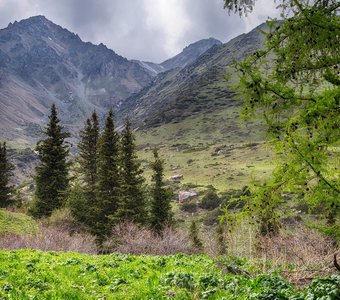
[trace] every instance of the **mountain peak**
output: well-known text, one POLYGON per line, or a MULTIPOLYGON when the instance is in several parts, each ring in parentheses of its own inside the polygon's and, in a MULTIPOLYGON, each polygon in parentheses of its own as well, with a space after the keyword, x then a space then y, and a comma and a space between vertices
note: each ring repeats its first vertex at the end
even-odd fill
POLYGON ((192 63, 193 62, 205 52, 215 45, 220 45, 223 43, 222 42, 214 38, 210 37, 210 38, 200 40, 191 44, 184 48, 182 52, 174 57, 165 61, 160 65, 167 70, 179 67, 182 68, 192 63))
POLYGON ((202 46, 206 45, 206 46, 210 48, 212 46, 217 45, 221 45, 222 43, 222 42, 212 37, 204 39, 202 39, 190 44, 182 50, 184 50, 189 49, 193 47, 202 46))
POLYGON ((9 23, 8 27, 25 27, 37 25, 39 26, 43 25, 52 24, 56 25, 45 17, 46 16, 40 15, 36 15, 38 16, 34 16, 18 21, 14 21, 14 23, 9 23))

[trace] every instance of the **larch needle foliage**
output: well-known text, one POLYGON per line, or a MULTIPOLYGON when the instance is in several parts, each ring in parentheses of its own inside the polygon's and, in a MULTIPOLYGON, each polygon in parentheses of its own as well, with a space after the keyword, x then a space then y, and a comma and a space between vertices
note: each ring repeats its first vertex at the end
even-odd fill
MULTIPOLYGON (((282 199, 282 194, 287 191, 292 192, 296 198, 307 202, 311 207, 318 208, 326 218, 329 224, 334 224, 339 207, 340 197, 340 171, 340 58, 340 2, 335 0, 312 1, 306 0, 282 0, 276 2, 281 12, 281 21, 272 20, 267 21, 268 31, 264 32, 266 36, 265 49, 257 51, 236 65, 240 78, 237 88, 244 100, 243 117, 258 115, 264 118, 268 126, 268 135, 280 155, 280 163, 274 172, 271 182, 253 191, 252 200, 247 207, 251 211, 257 211, 266 221, 263 230, 268 232, 275 231, 275 210, 282 199)), ((225 0, 225 7, 229 10, 235 10, 241 14, 250 12, 256 1, 240 0, 225 0)))

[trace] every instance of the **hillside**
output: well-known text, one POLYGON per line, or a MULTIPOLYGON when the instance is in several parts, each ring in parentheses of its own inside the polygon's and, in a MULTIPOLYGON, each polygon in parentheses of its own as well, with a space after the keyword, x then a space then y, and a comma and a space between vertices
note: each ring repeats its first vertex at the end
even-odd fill
POLYGON ((138 64, 130 61, 120 56, 102 44, 98 45, 83 42, 77 35, 53 23, 42 16, 37 16, 15 23, 0 31, 0 127, 1 131, 0 139, 15 139, 20 145, 33 140, 39 135, 41 122, 45 120, 51 104, 55 102, 59 110, 61 119, 70 131, 75 131, 78 125, 82 125, 85 118, 94 108, 101 115, 111 106, 117 107, 122 100, 151 82, 152 77, 149 72, 138 64))
POLYGON ((173 57, 168 59, 160 64, 149 62, 134 60, 136 62, 140 64, 141 66, 149 71, 151 75, 155 76, 160 73, 176 68, 181 69, 192 63, 212 47, 216 45, 220 45, 223 43, 218 40, 213 38, 203 39, 189 45, 182 50, 182 52, 173 57))
POLYGON ((191 44, 184 48, 182 52, 171 58, 161 63, 160 66, 164 68, 164 70, 168 70, 176 68, 183 68, 192 63, 197 59, 204 53, 214 46, 217 45, 217 46, 223 43, 213 37, 208 39, 203 39, 191 44))
POLYGON ((38 230, 38 226, 35 220, 26 214, 10 212, 4 209, 0 209, 0 235, 7 234, 35 234, 38 230))
MULTIPOLYGON (((158 75, 148 87, 144 88, 138 93, 128 98, 119 108, 118 115, 124 115, 131 114, 137 126, 142 128, 157 126, 168 123, 175 123, 189 116, 216 111, 225 108, 231 107, 241 104, 234 99, 234 93, 229 90, 223 76, 228 75, 234 78, 233 70, 229 68, 234 60, 239 60, 248 54, 261 47, 265 36, 256 28, 247 34, 243 34, 222 45, 216 45, 212 47, 192 63, 181 69, 173 69, 158 75)), ((259 27, 264 29, 264 24, 259 27)))

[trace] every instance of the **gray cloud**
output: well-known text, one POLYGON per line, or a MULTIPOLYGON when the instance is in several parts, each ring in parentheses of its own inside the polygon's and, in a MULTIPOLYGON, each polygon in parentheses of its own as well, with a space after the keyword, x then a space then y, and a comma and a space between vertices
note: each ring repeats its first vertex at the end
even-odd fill
POLYGON ((102 42, 117 53, 130 59, 137 59, 160 62, 176 54, 189 44, 203 38, 214 37, 224 42, 235 36, 251 29, 265 20, 267 16, 275 13, 273 1, 259 0, 254 13, 243 19, 236 15, 229 15, 223 8, 223 0, 91 0, 0 0, 0 28, 6 27, 9 22, 17 21, 35 15, 44 15, 52 21, 78 34, 83 40, 92 42, 97 44, 102 42))

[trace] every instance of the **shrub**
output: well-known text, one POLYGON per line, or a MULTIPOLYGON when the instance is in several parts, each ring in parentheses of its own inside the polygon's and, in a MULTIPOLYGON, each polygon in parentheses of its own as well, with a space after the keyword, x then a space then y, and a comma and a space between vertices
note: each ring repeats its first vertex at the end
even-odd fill
POLYGON ((206 192, 201 201, 199 204, 199 207, 203 209, 212 210, 218 207, 222 203, 222 199, 217 195, 216 190, 211 188, 206 192))
POLYGON ((113 232, 111 240, 111 245, 105 245, 111 248, 111 251, 122 253, 156 255, 169 255, 177 253, 185 253, 190 254, 195 253, 198 251, 191 246, 186 233, 178 229, 175 230, 168 226, 164 227, 163 236, 155 235, 151 229, 144 228, 132 223, 122 223, 117 225, 113 228, 113 232))
POLYGON ((53 227, 42 227, 39 233, 33 236, 29 235, 19 234, 8 234, 0 235, 0 249, 18 249, 27 248, 46 251, 73 251, 91 254, 96 254, 96 246, 94 241, 94 237, 88 234, 80 233, 75 234, 71 235, 64 230, 53 227))
POLYGON ((80 231, 81 228, 79 223, 76 221, 71 212, 70 209, 66 208, 62 208, 56 210, 52 212, 52 214, 49 218, 45 220, 48 226, 52 226, 57 228, 60 230, 64 230, 70 232, 80 231))
POLYGON ((194 202, 185 202, 180 206, 180 210, 183 211, 190 213, 195 213, 197 210, 197 204, 194 202))

